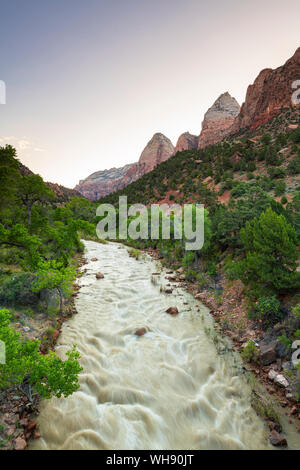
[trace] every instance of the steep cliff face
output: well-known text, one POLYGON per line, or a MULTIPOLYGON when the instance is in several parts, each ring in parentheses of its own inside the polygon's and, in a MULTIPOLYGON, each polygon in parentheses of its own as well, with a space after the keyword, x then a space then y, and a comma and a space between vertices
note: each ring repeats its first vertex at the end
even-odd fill
POLYGON ((247 127, 254 129, 265 124, 284 108, 296 105, 292 101, 292 97, 294 90, 291 85, 296 81, 300 79, 300 48, 298 48, 294 55, 282 66, 276 69, 264 69, 258 76, 252 85, 248 86, 245 103, 243 104, 240 112, 229 131, 230 134, 234 134, 247 127))
POLYGON ((232 126, 236 117, 240 111, 240 107, 237 101, 227 92, 220 96, 206 113, 202 125, 202 130, 198 142, 198 147, 199 149, 219 142, 226 135, 226 131, 232 126))
POLYGON ((182 151, 187 150, 197 149, 198 145, 198 138, 200 137, 191 134, 188 132, 184 132, 179 138, 176 145, 174 153, 175 154, 182 151))
POLYGON ((148 143, 141 155, 139 160, 139 164, 144 164, 145 166, 146 172, 151 171, 154 167, 170 158, 174 153, 174 147, 171 141, 161 133, 156 133, 148 143))
POLYGON ((121 168, 113 168, 109 170, 100 171, 93 174, 84 180, 81 180, 75 189, 90 200, 97 200, 105 196, 123 188, 132 182, 134 182, 146 173, 154 169, 155 166, 171 157, 174 153, 174 148, 170 140, 162 134, 156 133, 142 152, 139 162, 127 165, 121 168))

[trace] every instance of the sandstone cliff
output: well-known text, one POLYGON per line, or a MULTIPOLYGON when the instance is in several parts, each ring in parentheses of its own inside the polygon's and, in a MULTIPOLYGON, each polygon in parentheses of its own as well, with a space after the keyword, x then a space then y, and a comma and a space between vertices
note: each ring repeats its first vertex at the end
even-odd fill
POLYGON ((247 127, 253 129, 265 124, 277 114, 280 113, 281 109, 293 106, 292 99, 293 90, 292 86, 293 82, 300 79, 300 48, 298 48, 294 55, 282 66, 276 69, 264 69, 258 76, 252 85, 248 86, 245 103, 243 104, 240 112, 233 124, 230 130, 230 134, 234 134, 247 127))
POLYGON ((200 137, 191 134, 188 132, 184 132, 179 138, 176 145, 174 153, 175 154, 182 151, 187 150, 197 149, 198 145, 198 138, 200 137))
POLYGON ((240 107, 237 101, 227 92, 220 96, 206 113, 202 125, 202 130, 199 138, 198 145, 199 149, 219 142, 226 135, 226 131, 232 126, 236 117, 240 111, 240 107))
POLYGON ((97 199, 123 188, 153 169, 157 165, 180 151, 204 147, 221 141, 224 137, 238 133, 244 129, 249 128, 253 129, 266 123, 284 108, 293 106, 291 99, 293 94, 292 83, 300 79, 300 48, 298 48, 293 57, 288 60, 284 65, 274 70, 266 69, 260 72, 254 83, 248 87, 245 103, 240 107, 237 101, 227 92, 220 96, 206 113, 202 125, 202 130, 199 138, 187 132, 180 136, 175 149, 170 140, 160 133, 155 134, 142 152, 139 162, 117 169, 107 170, 93 174, 85 180, 81 181, 75 189, 90 199, 97 199))
POLYGON ((171 157, 174 153, 174 148, 170 140, 161 133, 157 133, 151 139, 143 151, 139 160, 139 162, 127 165, 121 168, 113 168, 109 170, 100 171, 93 174, 84 180, 81 180, 75 189, 90 200, 97 200, 107 195, 123 188, 132 182, 134 182, 146 173, 154 169, 155 166, 171 157))
POLYGON ((161 133, 156 133, 148 143, 141 155, 139 160, 139 164, 144 164, 146 172, 151 171, 154 167, 170 158, 174 153, 174 148, 171 141, 161 133))
POLYGON ((106 195, 116 191, 123 188, 125 185, 130 183, 132 181, 123 184, 124 178, 126 174, 136 164, 128 164, 123 167, 119 168, 114 168, 107 170, 96 172, 89 176, 85 179, 80 181, 78 185, 75 188, 75 190, 79 191, 82 195, 91 200, 97 200, 106 195))

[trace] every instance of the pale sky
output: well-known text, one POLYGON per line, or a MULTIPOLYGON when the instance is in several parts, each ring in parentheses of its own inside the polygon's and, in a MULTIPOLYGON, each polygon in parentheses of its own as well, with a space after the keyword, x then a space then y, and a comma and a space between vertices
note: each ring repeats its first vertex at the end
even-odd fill
POLYGON ((155 132, 162 132, 175 144, 180 134, 186 131, 199 135, 204 113, 221 93, 229 91, 241 104, 244 100, 247 87, 263 68, 281 66, 299 46, 300 1, 283 2, 278 0, 23 0, 0 0, 0 80, 5 81, 7 90, 6 105, 0 105, 0 145, 10 143, 16 146, 21 161, 46 180, 72 187, 93 172, 137 161, 143 149, 155 132))

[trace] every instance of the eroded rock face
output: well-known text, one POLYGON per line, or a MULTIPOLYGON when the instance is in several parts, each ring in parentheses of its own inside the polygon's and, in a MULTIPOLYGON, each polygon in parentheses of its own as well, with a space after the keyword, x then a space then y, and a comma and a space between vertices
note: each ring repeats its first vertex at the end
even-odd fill
POLYGON ((197 149, 198 145, 198 141, 199 137, 191 134, 188 132, 184 132, 179 138, 176 145, 174 153, 175 154, 182 151, 187 150, 197 149))
POLYGON ((122 189, 129 184, 142 177, 144 174, 153 170, 155 166, 171 157, 174 153, 174 148, 170 140, 162 134, 156 133, 142 152, 139 162, 127 165, 121 168, 113 168, 109 170, 100 171, 94 173, 84 180, 81 180, 75 189, 90 200, 97 200, 107 195, 122 189))
POLYGON ((123 167, 119 168, 114 168, 107 170, 96 172, 94 173, 84 180, 81 180, 75 189, 79 192, 85 197, 91 200, 97 200, 101 198, 122 188, 131 182, 129 178, 127 183, 124 182, 124 178, 128 171, 137 164, 128 164, 123 167))
POLYGON ((171 141, 161 133, 156 133, 148 143, 141 155, 139 162, 139 164, 144 164, 146 172, 153 170, 156 166, 164 161, 168 160, 174 153, 174 147, 171 141))
POLYGON ((240 111, 240 107, 237 101, 227 92, 220 96, 206 113, 202 125, 202 130, 198 142, 198 147, 199 149, 219 142, 226 134, 233 124, 240 111))
POLYGON ((292 97, 294 90, 291 85, 296 81, 300 79, 300 48, 298 48, 293 57, 288 60, 284 65, 276 69, 266 69, 262 70, 252 85, 248 86, 245 103, 243 104, 239 114, 230 130, 230 134, 234 134, 247 127, 254 129, 265 124, 277 114, 282 110, 280 109, 296 105, 292 101, 292 97))

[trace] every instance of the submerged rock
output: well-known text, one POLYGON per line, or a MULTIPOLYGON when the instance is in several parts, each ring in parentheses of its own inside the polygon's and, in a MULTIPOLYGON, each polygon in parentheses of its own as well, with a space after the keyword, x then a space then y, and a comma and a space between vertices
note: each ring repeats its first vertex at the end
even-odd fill
POLYGON ((104 279, 104 275, 100 272, 96 274, 96 279, 101 280, 99 279, 104 279))
POLYGON ((167 311, 166 309, 166 313, 170 314, 171 315, 175 315, 179 314, 178 308, 176 307, 170 307, 167 311))
POLYGON ((135 335, 140 337, 145 335, 147 332, 146 328, 142 327, 144 328, 140 328, 136 331, 135 335))

